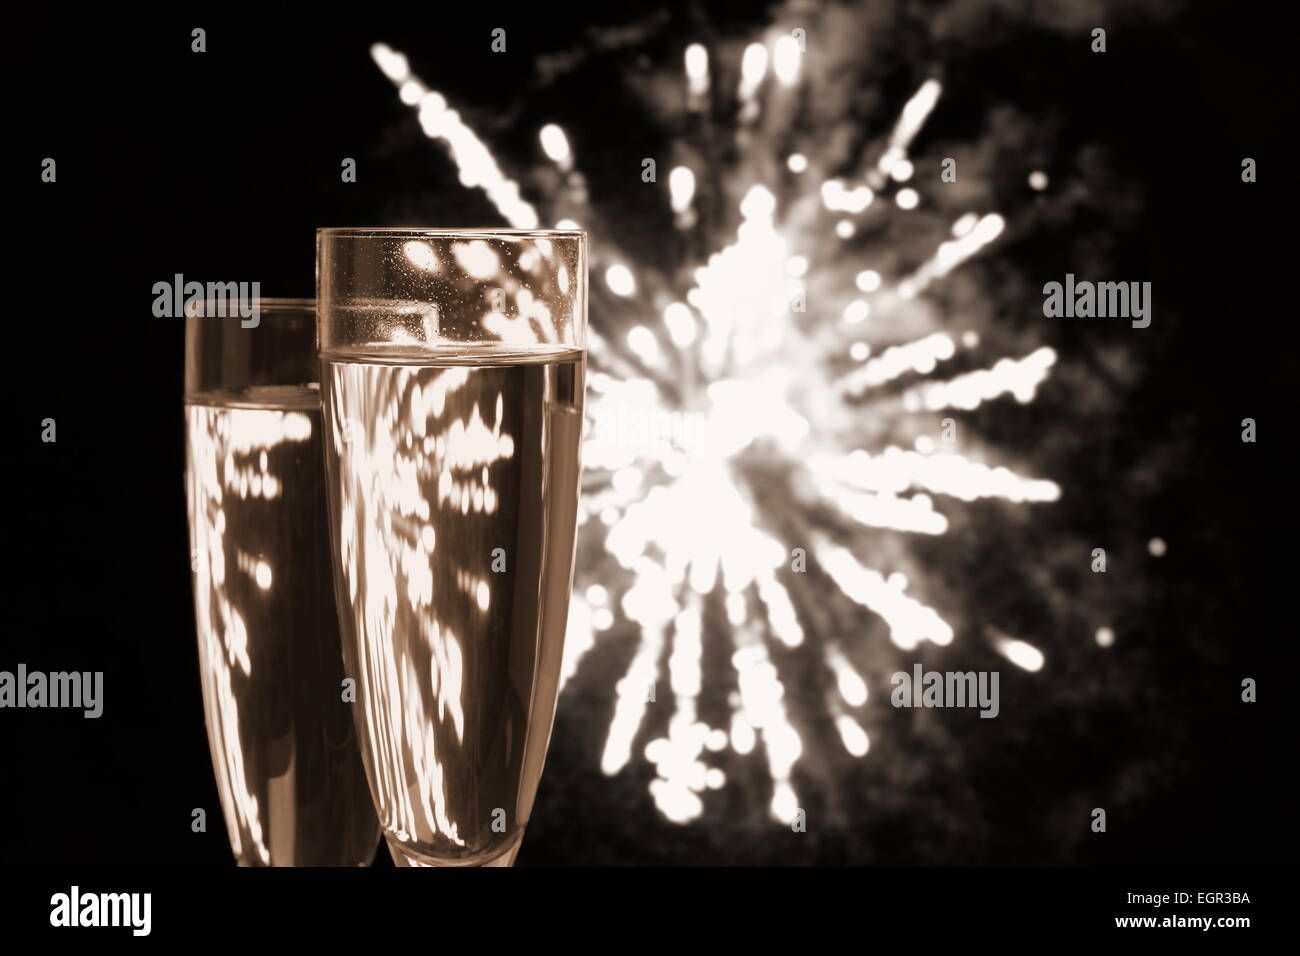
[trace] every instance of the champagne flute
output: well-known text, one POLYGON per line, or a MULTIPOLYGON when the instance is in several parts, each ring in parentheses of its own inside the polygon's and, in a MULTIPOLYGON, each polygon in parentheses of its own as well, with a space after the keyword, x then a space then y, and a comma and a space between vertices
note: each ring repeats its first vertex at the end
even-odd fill
POLYGON ((375 852, 379 829, 368 797, 343 670, 328 553, 314 301, 260 299, 258 324, 247 328, 239 317, 219 318, 223 309, 200 304, 187 310, 185 375, 186 479, 200 673, 210 749, 231 846, 239 865, 368 865, 375 852))
POLYGON ((585 372, 586 238, 579 230, 322 229, 317 240, 319 327, 332 551, 346 667, 359 678, 357 718, 363 758, 380 822, 395 862, 410 866, 511 865, 517 855, 542 771, 554 714, 571 582, 579 486, 585 372))

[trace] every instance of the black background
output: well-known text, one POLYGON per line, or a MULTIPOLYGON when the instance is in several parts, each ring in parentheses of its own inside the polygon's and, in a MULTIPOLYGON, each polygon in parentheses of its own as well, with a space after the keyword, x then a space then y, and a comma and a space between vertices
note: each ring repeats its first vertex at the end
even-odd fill
MULTIPOLYGON (((414 68, 457 102, 503 154, 531 141, 542 118, 526 115, 492 126, 534 83, 533 55, 580 46, 588 28, 646 18, 619 5, 452 9, 443 4, 376 12, 354 8, 166 14, 112 22, 41 10, 9 39, 9 181, 16 206, 7 251, 10 516, 1 668, 104 670, 107 713, 93 722, 59 710, 0 713, 4 800, 0 864, 231 864, 206 745, 196 664, 182 482, 181 323, 151 317, 152 283, 172 277, 260 279, 265 296, 313 294, 313 229, 325 225, 452 225, 500 223, 479 193, 462 189, 440 149, 416 150, 418 124, 368 57, 369 44, 383 39, 408 51, 414 68), (494 26, 509 25, 512 56, 492 57, 487 40, 494 26), (190 810, 209 807, 209 833, 191 833, 190 810), (42 157, 58 158, 58 184, 39 182, 42 157), (340 183, 339 160, 358 158, 359 182, 340 183), (190 29, 207 28, 208 53, 190 53, 190 29), (40 421, 57 419, 58 444, 40 442, 40 421)), ((1292 174, 1280 149, 1293 95, 1263 7, 1198 5, 1174 20, 1115 35, 1102 65, 1086 58, 1086 41, 1017 30, 987 51, 947 59, 953 111, 992 88, 1058 107, 1080 131, 1111 144, 1118 168, 1145 185, 1143 225, 1120 256, 1146 270, 1178 324, 1154 337, 1147 373, 1105 458, 1077 480, 1093 485, 1100 504, 1071 516, 1079 530, 1106 524, 1108 483, 1137 445, 1179 423, 1193 452, 1156 498, 1157 517, 1185 529, 1139 622, 1161 661, 1149 676, 1194 744, 1179 778, 1153 790, 1139 827, 1118 827, 1079 862, 1280 863, 1294 850, 1288 781, 1293 752, 1295 357, 1292 174), (1237 699, 1240 676, 1257 677, 1261 702, 1246 708, 1237 699), (1244 155, 1259 159, 1260 183, 1240 183, 1244 155), (1245 416, 1260 422, 1257 445, 1236 440, 1245 416)), ((775 828, 743 846, 718 845, 704 824, 681 828, 662 821, 646 798, 640 769, 610 781, 597 770, 600 721, 561 702, 552 750, 519 864, 666 863, 1060 862, 1041 835, 1005 833, 980 852, 952 850, 910 832, 864 830, 846 841, 805 841, 775 828)), ((589 159, 594 190, 655 147, 611 82, 570 90, 563 120, 589 159)), ((767 21, 765 5, 669 5, 645 56, 677 59, 687 36, 741 33, 767 21)), ((994 784, 1024 802, 1055 785, 1049 771, 1017 773, 1014 757, 994 784)), ((1141 732, 1117 722, 1115 736, 1141 732)))

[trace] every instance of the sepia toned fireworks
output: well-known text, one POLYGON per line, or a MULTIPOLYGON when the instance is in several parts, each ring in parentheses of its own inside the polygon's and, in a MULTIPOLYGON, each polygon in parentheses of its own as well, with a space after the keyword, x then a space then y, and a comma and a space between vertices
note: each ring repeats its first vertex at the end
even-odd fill
MULTIPOLYGON (((534 181, 561 184, 534 202, 447 98, 414 74, 403 52, 375 43, 371 57, 417 114, 424 134, 446 147, 466 188, 481 190, 512 227, 587 228, 591 237, 590 371, 579 540, 563 680, 582 683, 586 656, 606 639, 635 642, 616 692, 599 762, 609 776, 642 757, 655 768, 649 791, 665 818, 683 824, 704 814, 709 792, 726 786, 722 754, 762 761, 770 778, 769 817, 788 825, 802 806, 793 773, 812 747, 836 746, 853 758, 870 759, 875 735, 889 732, 885 676, 908 665, 910 651, 972 635, 1007 663, 1032 674, 1049 664, 1044 649, 988 620, 969 619, 932 576, 914 542, 942 537, 979 502, 999 502, 1028 514, 1060 501, 1061 486, 966 424, 982 405, 1032 404, 1059 362, 1057 352, 1024 327, 998 321, 996 292, 982 275, 953 288, 964 264, 993 254, 1013 224, 985 201, 992 190, 964 186, 939 200, 954 159, 928 155, 923 178, 912 146, 945 93, 940 78, 924 78, 879 129, 848 137, 852 117, 834 117, 822 131, 803 113, 846 98, 834 90, 852 50, 821 50, 814 69, 799 28, 777 22, 759 37, 720 49, 686 42, 677 60, 643 74, 640 89, 673 133, 670 157, 645 157, 636 174, 663 191, 679 247, 661 263, 636 256, 592 200, 569 134, 555 122, 539 128, 534 181), (792 653, 824 670, 822 707, 838 739, 805 740, 779 661, 792 653), (731 673, 719 682, 705 673, 706 644, 727 641, 731 673)), ((1030 196, 1050 188, 1046 172, 1028 168, 1020 182, 1030 196)))

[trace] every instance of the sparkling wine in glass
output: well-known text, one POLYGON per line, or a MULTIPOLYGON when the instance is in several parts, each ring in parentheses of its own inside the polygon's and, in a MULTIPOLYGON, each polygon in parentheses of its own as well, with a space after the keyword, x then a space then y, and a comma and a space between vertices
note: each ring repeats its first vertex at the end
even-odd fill
POLYGON ((312 300, 260 300, 260 324, 245 329, 240 318, 221 318, 215 309, 196 308, 186 319, 186 482, 200 671, 210 750, 232 850, 239 865, 369 865, 379 834, 358 750, 351 703, 347 702, 329 559, 320 398, 316 381, 315 312, 312 300))
POLYGON ((585 363, 586 234, 576 231, 329 229, 318 231, 318 299, 330 523, 345 666, 360 679, 357 716, 363 757, 380 822, 395 862, 413 866, 511 865, 518 851, 542 772, 555 709, 572 573, 579 487, 585 363))

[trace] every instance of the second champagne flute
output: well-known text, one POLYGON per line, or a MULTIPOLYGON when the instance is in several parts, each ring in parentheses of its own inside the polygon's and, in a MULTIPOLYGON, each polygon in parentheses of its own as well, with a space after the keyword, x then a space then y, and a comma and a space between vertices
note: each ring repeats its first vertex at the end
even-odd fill
POLYGON ((403 865, 511 865, 532 809, 553 722, 571 583, 579 483, 585 371, 586 235, 577 231, 387 229, 325 229, 318 231, 318 304, 330 525, 345 665, 358 680, 357 722, 362 754, 379 818, 395 861, 403 865))
POLYGON ((368 865, 375 852, 379 829, 368 797, 353 717, 345 695, 327 538, 320 396, 316 382, 315 311, 312 300, 259 299, 259 322, 246 329, 238 318, 223 318, 224 304, 197 305, 187 316, 185 356, 186 480, 200 674, 211 755, 232 849, 239 865, 368 865))

